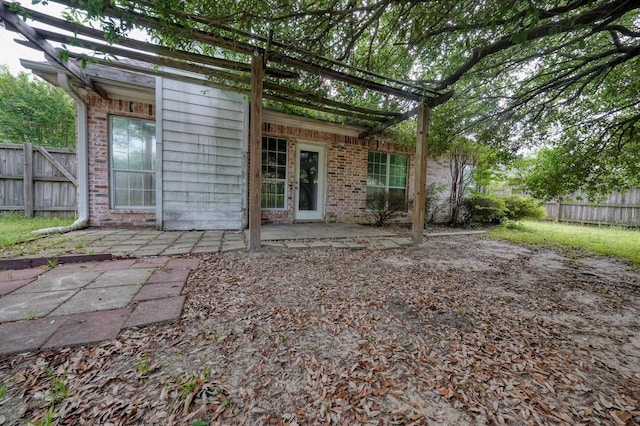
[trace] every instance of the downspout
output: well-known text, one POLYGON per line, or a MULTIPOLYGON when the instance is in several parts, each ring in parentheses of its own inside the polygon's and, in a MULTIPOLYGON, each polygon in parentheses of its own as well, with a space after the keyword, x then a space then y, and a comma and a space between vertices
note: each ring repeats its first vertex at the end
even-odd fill
POLYGON ((77 144, 78 186, 77 190, 78 198, 78 217, 72 224, 67 226, 47 228, 34 231, 32 233, 37 235, 53 233, 64 233, 84 228, 88 225, 89 216, 88 207, 89 203, 88 182, 88 137, 87 114, 87 105, 79 94, 71 86, 67 75, 63 73, 58 73, 58 84, 75 100, 77 107, 77 144))

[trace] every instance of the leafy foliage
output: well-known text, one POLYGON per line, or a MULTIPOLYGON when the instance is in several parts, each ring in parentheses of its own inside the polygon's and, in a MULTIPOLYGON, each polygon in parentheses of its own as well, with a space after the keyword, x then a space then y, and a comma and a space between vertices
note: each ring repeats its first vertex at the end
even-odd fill
POLYGON ((530 197, 526 197, 515 195, 510 195, 503 198, 506 206, 505 217, 510 220, 533 219, 542 219, 546 216, 546 211, 540 202, 530 197))
POLYGON ((469 223, 482 224, 500 224, 507 214, 507 208, 504 199, 491 195, 476 193, 469 197, 465 198, 463 202, 465 213, 463 220, 463 224, 469 223))
MULTIPOLYGON (((162 0, 151 2, 101 0, 77 3, 88 10, 82 19, 99 21, 112 42, 138 26, 145 26, 145 16, 157 20, 149 29, 153 38, 167 46, 221 55, 215 45, 222 40, 237 40, 266 48, 269 31, 274 33, 273 49, 331 69, 377 78, 376 73, 421 84, 424 88, 456 92, 452 100, 434 110, 432 127, 433 153, 447 149, 450 141, 459 138, 500 149, 509 155, 492 159, 501 162, 521 148, 546 146, 550 151, 555 173, 545 175, 540 168, 551 169, 543 164, 531 169, 534 177, 525 182, 544 199, 581 188, 594 195, 638 183, 640 108, 638 70, 640 66, 640 3, 633 0, 550 0, 499 2, 468 0, 447 0, 436 2, 322 0, 310 2, 254 1, 162 0), (196 30, 207 34, 206 42, 193 42, 196 30), (106 13, 116 9, 116 15, 106 13)), ((357 87, 302 73, 300 80, 283 82, 267 76, 267 83, 279 83, 293 90, 312 90, 315 96, 388 111, 406 111, 416 105, 357 87)), ((249 52, 223 52, 246 62, 249 52)), ((405 125, 393 130, 400 135, 412 135, 405 125)), ((305 106, 295 105, 287 108, 299 113, 305 106)), ((271 65, 287 68, 278 62, 271 65)), ((323 112, 314 116, 326 118, 323 112)))
POLYGON ((441 194, 447 189, 447 185, 441 182, 433 182, 428 184, 426 189, 425 206, 425 225, 435 222, 436 216, 446 207, 441 202, 441 194))
POLYGON ((21 143, 28 142, 43 146, 70 147, 75 146, 75 111, 73 101, 62 89, 56 88, 45 82, 34 79, 30 79, 28 74, 22 73, 14 77, 3 65, 0 69, 0 137, 6 142, 21 143))
POLYGON ((375 193, 374 195, 367 200, 367 209, 371 211, 374 219, 374 225, 379 227, 384 225, 389 220, 396 216, 401 211, 405 211, 406 202, 404 197, 396 193, 389 193, 380 191, 375 193))

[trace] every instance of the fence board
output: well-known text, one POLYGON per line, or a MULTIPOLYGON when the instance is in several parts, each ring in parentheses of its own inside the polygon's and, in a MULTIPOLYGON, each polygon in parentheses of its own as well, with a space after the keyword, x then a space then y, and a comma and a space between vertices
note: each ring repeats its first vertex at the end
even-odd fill
MULTIPOLYGON (((584 201, 565 201, 544 203, 547 213, 547 219, 551 220, 602 225, 614 225, 640 227, 640 186, 623 193, 616 192, 611 194, 599 204, 594 204, 584 201)), ((586 194, 579 192, 571 196, 572 200, 586 199, 586 194)))
POLYGON ((33 149, 31 157, 32 161, 25 162, 24 145, 10 144, 0 144, 0 211, 12 211, 21 210, 30 215, 29 203, 33 212, 39 216, 54 217, 74 217, 77 209, 77 194, 75 181, 77 174, 77 162, 75 150, 47 147, 46 152, 42 152, 40 147, 33 149), (33 187, 32 196, 27 195, 27 203, 25 207, 25 177, 28 185, 30 181, 33 187), (31 163, 31 171, 25 169, 25 165, 31 163), (51 160, 58 164, 53 165, 51 160), (60 167, 66 170, 61 172, 60 167))

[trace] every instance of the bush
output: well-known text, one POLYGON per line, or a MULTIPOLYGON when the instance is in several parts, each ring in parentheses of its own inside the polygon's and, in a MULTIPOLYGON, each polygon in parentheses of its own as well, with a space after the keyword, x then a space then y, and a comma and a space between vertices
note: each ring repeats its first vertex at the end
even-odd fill
POLYGON ((405 198, 400 195, 392 193, 379 192, 367 199, 367 209, 370 210, 374 217, 374 225, 379 227, 384 225, 386 221, 392 218, 399 212, 405 210, 405 198))
POLYGON ((500 224, 505 217, 507 210, 504 199, 490 195, 478 193, 468 197, 463 200, 463 205, 465 212, 462 222, 464 224, 469 222, 479 224, 500 224))
POLYGON ((441 204, 439 204, 440 199, 440 195, 447 189, 447 184, 435 182, 428 185, 426 190, 425 205, 425 227, 429 224, 434 222, 437 214, 445 207, 441 204))
POLYGON ((511 220, 520 220, 525 218, 532 219, 543 219, 546 215, 546 211, 542 204, 534 199, 529 197, 524 197, 516 195, 505 196, 504 199, 507 209, 506 213, 506 217, 511 220))

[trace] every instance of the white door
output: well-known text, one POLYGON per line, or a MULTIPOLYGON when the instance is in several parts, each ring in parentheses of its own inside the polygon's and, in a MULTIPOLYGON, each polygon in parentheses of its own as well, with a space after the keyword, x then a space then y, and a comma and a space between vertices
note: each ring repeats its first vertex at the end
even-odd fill
POLYGON ((295 194, 295 210, 294 212, 295 220, 324 220, 324 215, 326 170, 326 148, 320 145, 302 144, 298 144, 296 150, 296 171, 295 194))

